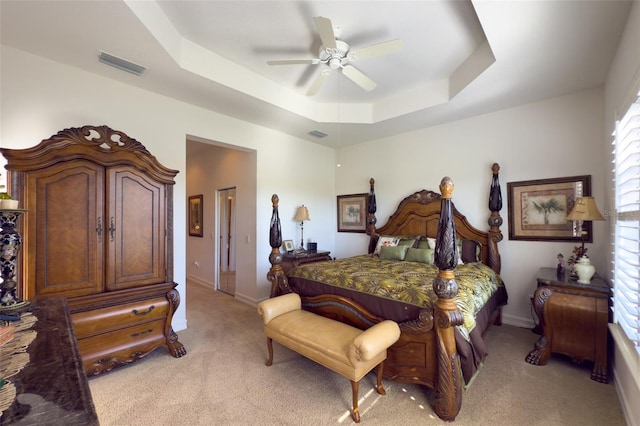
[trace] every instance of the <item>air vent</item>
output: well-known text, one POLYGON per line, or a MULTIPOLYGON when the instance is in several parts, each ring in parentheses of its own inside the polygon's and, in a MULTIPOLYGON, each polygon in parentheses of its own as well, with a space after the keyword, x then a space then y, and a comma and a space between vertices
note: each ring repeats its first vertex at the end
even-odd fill
POLYGON ((327 134, 317 130, 313 130, 308 133, 308 134, 317 138, 323 138, 329 135, 327 134))
POLYGON ((141 65, 136 64, 126 60, 101 51, 99 55, 99 62, 103 63, 138 76, 142 75, 147 68, 141 65))

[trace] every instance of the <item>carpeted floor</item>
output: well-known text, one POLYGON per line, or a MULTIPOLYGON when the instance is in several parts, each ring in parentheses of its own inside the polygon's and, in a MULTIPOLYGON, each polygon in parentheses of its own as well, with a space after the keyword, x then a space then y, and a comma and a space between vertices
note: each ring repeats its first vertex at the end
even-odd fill
MULTIPOLYGON (((237 301, 230 296, 195 284, 189 284, 186 298, 188 329, 177 334, 187 350, 187 355, 178 359, 171 357, 165 348, 160 348, 139 362, 90 379, 89 383, 101 425, 295 425, 353 424, 349 411, 351 400, 351 387, 348 380, 274 343, 274 366, 264 366, 267 355, 266 340, 262 332, 262 324, 256 308, 237 301)), ((458 426, 477 425, 598 425, 626 425, 614 384, 601 384, 590 380, 590 365, 577 366, 563 356, 553 355, 547 366, 533 366, 523 361, 538 337, 529 330, 506 326, 492 328, 487 336, 490 354, 471 387, 464 392, 462 408, 454 424, 458 426)), ((374 390, 375 376, 371 372, 360 384, 361 423, 371 425, 447 424, 435 415, 431 407, 433 392, 424 387, 384 381, 387 396, 380 396, 374 390)))

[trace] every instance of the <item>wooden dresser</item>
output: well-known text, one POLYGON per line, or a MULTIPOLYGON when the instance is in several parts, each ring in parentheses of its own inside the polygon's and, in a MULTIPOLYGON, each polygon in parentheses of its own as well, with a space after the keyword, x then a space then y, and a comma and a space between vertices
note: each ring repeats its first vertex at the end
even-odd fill
POLYGON ((22 208, 28 211, 23 217, 24 246, 22 256, 21 290, 23 299, 32 300, 53 296, 67 299, 86 374, 96 375, 139 359, 160 346, 166 346, 174 357, 179 357, 187 353, 170 325, 180 300, 173 278, 173 191, 174 179, 177 172, 161 165, 140 142, 106 126, 85 126, 63 130, 32 148, 20 150, 0 149, 7 160, 7 169, 11 171, 11 182, 22 208))
POLYGON ((99 424, 87 379, 84 371, 66 304, 65 298, 41 298, 25 308, 20 309, 22 319, 14 324, 20 328, 12 341, 0 348, 3 362, 28 353, 28 362, 15 372, 11 371, 9 376, 2 374, 8 380, 3 387, 7 388, 5 395, 15 395, 14 399, 0 401, 3 407, 0 425, 20 424, 27 425, 41 425, 50 424, 91 426, 99 424), (13 347, 12 343, 21 341, 24 345, 22 334, 35 334, 35 338, 24 349, 17 347, 14 353, 6 352, 13 347), (33 322, 26 319, 31 315, 37 320, 30 325, 23 324, 33 322))

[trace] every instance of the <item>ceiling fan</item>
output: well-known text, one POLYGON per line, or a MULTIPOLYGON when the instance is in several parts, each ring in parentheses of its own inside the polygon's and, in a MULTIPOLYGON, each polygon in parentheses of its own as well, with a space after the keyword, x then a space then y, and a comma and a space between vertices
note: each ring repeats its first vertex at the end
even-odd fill
POLYGON ((311 96, 315 94, 332 71, 340 69, 344 75, 366 91, 370 91, 376 88, 377 84, 363 73, 349 63, 359 60, 391 53, 398 51, 404 46, 400 39, 395 39, 354 50, 345 41, 339 40, 330 19, 320 16, 313 18, 322 43, 320 48, 318 58, 308 59, 273 60, 266 61, 268 65, 315 64, 324 64, 328 67, 321 72, 308 90, 306 95, 311 96))

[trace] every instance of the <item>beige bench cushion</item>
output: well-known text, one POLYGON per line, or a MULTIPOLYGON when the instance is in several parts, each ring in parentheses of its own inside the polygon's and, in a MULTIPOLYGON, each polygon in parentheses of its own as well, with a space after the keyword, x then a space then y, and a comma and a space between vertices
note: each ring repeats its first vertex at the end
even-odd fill
POLYGON ((265 334, 281 344, 351 380, 358 381, 377 365, 386 359, 388 340, 396 341, 399 335, 399 330, 396 334, 397 325, 391 321, 387 324, 380 323, 368 330, 377 331, 381 336, 391 334, 390 338, 383 339, 380 345, 365 339, 359 339, 365 332, 355 327, 302 310, 297 310, 273 318, 265 327, 265 334))

